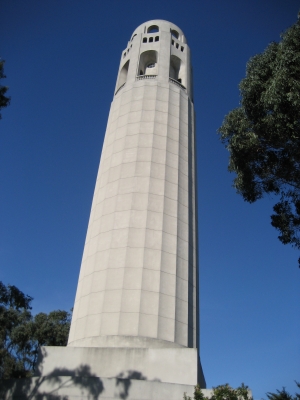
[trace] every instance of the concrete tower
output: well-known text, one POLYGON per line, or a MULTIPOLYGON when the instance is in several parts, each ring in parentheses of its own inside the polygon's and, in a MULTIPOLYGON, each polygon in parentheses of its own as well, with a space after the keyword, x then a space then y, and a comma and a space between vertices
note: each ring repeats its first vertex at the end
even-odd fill
POLYGON ((92 206, 79 279, 68 346, 85 347, 198 347, 198 264, 195 147, 195 131, 190 50, 183 32, 175 25, 166 21, 154 20, 141 25, 133 33, 121 57, 115 92, 109 116, 92 206))
POLYGON ((55 367, 69 369, 83 364, 91 367, 96 376, 104 378, 131 378, 170 384, 177 387, 176 397, 182 398, 182 385, 189 385, 191 389, 197 382, 205 387, 198 351, 199 346, 198 271, 197 204, 197 188, 195 150, 195 126, 191 58, 187 41, 182 31, 174 24, 161 20, 153 20, 140 25, 133 33, 122 55, 113 99, 110 111, 95 189, 78 284, 68 345, 65 349, 46 348, 47 358, 40 362, 39 370, 46 376, 55 367))

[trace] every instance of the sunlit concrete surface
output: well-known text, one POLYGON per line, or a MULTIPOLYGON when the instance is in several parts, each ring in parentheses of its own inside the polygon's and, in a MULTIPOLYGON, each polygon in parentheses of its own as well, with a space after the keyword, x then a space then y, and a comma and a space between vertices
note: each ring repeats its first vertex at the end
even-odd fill
POLYGON ((166 21, 154 20, 143 24, 134 31, 121 57, 114 98, 111 106, 92 205, 78 285, 68 346, 91 347, 115 346, 114 336, 120 347, 138 347, 147 341, 146 347, 168 346, 198 347, 198 268, 195 148, 195 130, 190 53, 185 36, 177 26, 166 21))
POLYGON ((112 378, 125 377, 132 374, 138 379, 162 382, 195 385, 198 380, 198 354, 197 349, 185 348, 96 348, 84 347, 86 348, 75 347, 71 348, 67 347, 43 347, 39 358, 35 374, 41 376, 58 375, 63 371, 69 371, 73 373, 79 369, 81 365, 88 365, 95 376, 100 377, 112 378))
MULTIPOLYGON (((120 378, 100 378, 88 375, 89 376, 60 376, 59 378, 50 376, 46 377, 37 377, 29 379, 22 379, 6 380, 0 390, 0 394, 3 400, 53 399, 58 400, 69 399, 94 400, 126 399, 139 400, 183 400, 183 393, 185 393, 193 398, 194 386, 186 385, 162 383, 153 381, 137 380, 133 377, 128 379, 120 378)), ((204 395, 211 396, 211 390, 203 389, 204 395)))

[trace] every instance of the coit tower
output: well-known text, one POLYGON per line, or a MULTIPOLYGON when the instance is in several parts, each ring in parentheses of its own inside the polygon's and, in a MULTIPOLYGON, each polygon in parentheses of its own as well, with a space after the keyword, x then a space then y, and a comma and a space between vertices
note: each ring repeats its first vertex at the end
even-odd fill
POLYGON ((161 20, 153 20, 139 26, 133 33, 122 53, 113 100, 111 105, 91 210, 72 319, 68 347, 100 348, 197 349, 199 334, 197 199, 195 124, 191 56, 185 35, 175 24, 161 20))

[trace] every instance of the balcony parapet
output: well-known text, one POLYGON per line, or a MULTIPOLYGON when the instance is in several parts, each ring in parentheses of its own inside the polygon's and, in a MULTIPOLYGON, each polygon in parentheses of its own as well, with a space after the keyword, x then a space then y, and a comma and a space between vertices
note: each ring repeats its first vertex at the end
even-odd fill
POLYGON ((170 77, 169 76, 169 81, 183 89, 186 90, 186 87, 181 84, 181 83, 174 79, 170 77))
POLYGON ((136 80, 150 79, 154 79, 158 76, 156 75, 138 75, 140 76, 136 76, 136 80))

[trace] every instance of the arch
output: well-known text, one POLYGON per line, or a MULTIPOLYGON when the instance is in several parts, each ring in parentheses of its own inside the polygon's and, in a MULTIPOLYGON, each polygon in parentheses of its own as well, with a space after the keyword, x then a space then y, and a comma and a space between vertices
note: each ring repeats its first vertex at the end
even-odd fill
POLYGON ((170 65, 169 76, 180 83, 184 86, 186 86, 186 82, 185 65, 183 61, 178 57, 174 55, 171 55, 170 60, 170 65))
POLYGON ((159 32, 159 27, 157 25, 153 25, 151 26, 147 29, 147 33, 154 33, 159 32))
POLYGON ((121 86, 125 85, 127 78, 129 66, 130 60, 128 60, 123 66, 121 70, 120 71, 118 80, 117 91, 121 86))
POLYGON ((136 34, 134 34, 131 39, 132 42, 135 37, 136 36, 138 35, 136 34))
POLYGON ((157 51, 151 50, 142 53, 141 52, 139 66, 138 72, 139 70, 139 75, 157 75, 158 71, 158 66, 157 62, 158 58, 158 54, 157 51))
POLYGON ((179 33, 175 30, 171 30, 171 35, 173 36, 177 39, 179 39, 179 33))

